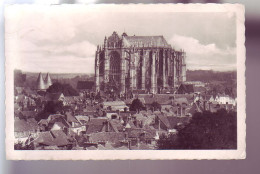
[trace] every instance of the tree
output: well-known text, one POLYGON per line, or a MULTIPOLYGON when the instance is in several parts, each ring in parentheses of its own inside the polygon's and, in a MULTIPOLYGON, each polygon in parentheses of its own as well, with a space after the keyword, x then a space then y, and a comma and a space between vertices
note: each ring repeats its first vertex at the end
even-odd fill
POLYGON ((161 106, 158 102, 154 101, 151 105, 151 107, 152 107, 154 111, 159 110, 161 110, 161 106))
POLYGON ((69 84, 62 84, 58 82, 55 82, 54 84, 50 86, 47 90, 47 92, 52 93, 59 93, 59 92, 64 94, 64 96, 77 96, 80 94, 69 84))
POLYGON ((177 138, 173 140, 173 137, 161 137, 157 144, 158 149, 237 149, 237 125, 236 112, 228 112, 223 109, 215 113, 207 112, 194 114, 194 115, 190 123, 183 127, 178 130, 177 138), (172 146, 167 146, 168 143, 172 146))
POLYGON ((40 121, 38 120, 49 118, 47 117, 51 114, 64 113, 62 112, 68 108, 64 107, 62 101, 57 102, 49 101, 48 101, 44 107, 43 111, 39 113, 37 117, 36 118, 37 121, 40 121))
POLYGON ((158 149, 173 149, 174 146, 175 148, 175 144, 177 137, 177 135, 173 134, 171 134, 168 136, 164 134, 160 135, 158 142, 157 140, 157 145, 158 149))
POLYGON ((141 101, 137 98, 138 99, 134 99, 131 104, 129 109, 131 110, 129 111, 135 111, 139 112, 140 110, 144 110, 145 108, 145 107, 141 101))

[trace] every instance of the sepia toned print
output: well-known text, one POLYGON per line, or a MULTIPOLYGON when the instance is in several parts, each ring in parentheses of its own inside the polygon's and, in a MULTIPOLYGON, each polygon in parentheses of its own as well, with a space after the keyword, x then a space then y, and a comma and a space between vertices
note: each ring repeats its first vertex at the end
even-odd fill
POLYGON ((5 29, 6 80, 6 122, 6 150, 8 159, 31 160, 48 160, 123 159, 240 159, 245 158, 245 81, 244 8, 240 5, 193 4, 151 5, 134 4, 130 5, 111 5, 57 6, 14 5, 6 8, 5 17, 5 29))

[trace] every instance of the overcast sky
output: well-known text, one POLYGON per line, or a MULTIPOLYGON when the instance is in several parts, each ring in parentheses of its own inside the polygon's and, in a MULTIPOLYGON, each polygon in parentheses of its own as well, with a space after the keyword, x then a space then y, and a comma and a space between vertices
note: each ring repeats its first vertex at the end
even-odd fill
POLYGON ((124 31, 129 35, 138 35, 142 36, 163 35, 167 41, 176 49, 184 49, 187 53, 187 68, 192 70, 197 69, 209 69, 221 71, 232 70, 236 70, 236 30, 235 15, 231 13, 177 13, 169 12, 165 13, 159 12, 153 13, 149 12, 116 12, 110 11, 106 12, 88 11, 83 9, 71 10, 68 8, 53 8, 46 10, 31 8, 31 10, 16 10, 15 13, 7 13, 5 20, 6 22, 6 33, 5 37, 6 43, 6 55, 13 58, 16 68, 24 71, 35 72, 66 73, 94 73, 94 61, 96 46, 103 43, 104 36, 110 36, 114 30, 121 35, 124 31))

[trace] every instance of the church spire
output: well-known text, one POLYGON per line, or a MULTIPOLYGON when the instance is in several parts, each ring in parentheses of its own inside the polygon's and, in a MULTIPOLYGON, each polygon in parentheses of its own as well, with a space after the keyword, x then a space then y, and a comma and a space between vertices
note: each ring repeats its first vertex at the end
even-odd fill
POLYGON ((52 81, 49 74, 48 72, 45 78, 45 82, 44 80, 45 84, 46 89, 50 87, 52 85, 52 81))
POLYGON ((45 86, 41 72, 40 72, 37 79, 36 84, 36 89, 41 90, 45 89, 45 86))

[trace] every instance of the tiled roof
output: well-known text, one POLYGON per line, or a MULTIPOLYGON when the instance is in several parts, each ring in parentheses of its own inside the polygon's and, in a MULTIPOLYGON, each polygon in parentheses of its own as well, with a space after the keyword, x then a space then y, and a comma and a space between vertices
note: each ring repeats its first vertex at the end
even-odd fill
POLYGON ((69 122, 78 122, 78 120, 73 116, 71 112, 67 112, 66 115, 68 123, 69 122))
POLYGON ((86 125, 86 134, 96 133, 101 131, 103 126, 104 125, 99 125, 90 124, 86 125))
POLYGON ((91 118, 89 122, 87 123, 86 128, 86 134, 96 133, 101 131, 104 125, 104 121, 105 122, 108 120, 105 118, 91 118))
POLYGON ((46 119, 42 119, 37 123, 40 125, 48 125, 48 120, 46 119))
POLYGON ((113 119, 109 121, 109 122, 113 128, 116 132, 120 132, 123 131, 124 127, 119 120, 113 119))
POLYGON ((41 132, 39 133, 38 138, 35 139, 35 142, 41 144, 43 144, 49 146, 64 146, 69 144, 68 138, 66 134, 61 130, 51 130, 53 131, 41 132))
POLYGON ((168 121, 167 116, 162 115, 158 115, 158 118, 161 122, 161 124, 164 124, 169 130, 171 127, 169 120, 168 121))
POLYGON ((155 149, 150 146, 146 144, 142 143, 140 143, 139 146, 133 146, 132 145, 131 150, 150 150, 155 149))
POLYGON ((113 143, 118 142, 125 139, 125 133, 121 132, 99 132, 97 133, 93 133, 88 136, 89 143, 90 142, 109 142, 113 143))
POLYGON ((58 118, 65 118, 65 116, 60 114, 52 114, 48 116, 48 122, 49 122, 58 118))
POLYGON ((111 101, 109 102, 103 102, 103 105, 106 106, 121 106, 124 105, 122 106, 126 105, 124 101, 111 101))
POLYGON ((14 132, 19 132, 32 131, 36 131, 38 129, 38 125, 36 120, 33 118, 31 118, 26 120, 22 119, 21 120, 19 119, 15 119, 14 124, 14 132))
POLYGON ((163 36, 125 36, 123 39, 124 46, 130 47, 128 46, 143 47, 171 47, 167 42, 163 36))
POLYGON ((149 129, 137 128, 135 129, 131 129, 129 132, 128 137, 131 138, 141 138, 143 135, 143 138, 149 139, 153 139, 156 135, 156 130, 149 129))
POLYGON ((170 94, 154 94, 156 95, 148 94, 139 94, 138 97, 143 103, 147 105, 148 104, 152 104, 154 102, 158 102, 160 104, 164 104, 162 105, 169 104, 171 103, 171 98, 174 96, 170 94))

